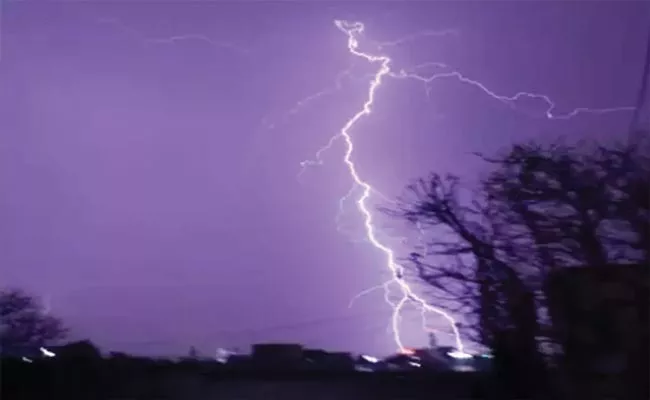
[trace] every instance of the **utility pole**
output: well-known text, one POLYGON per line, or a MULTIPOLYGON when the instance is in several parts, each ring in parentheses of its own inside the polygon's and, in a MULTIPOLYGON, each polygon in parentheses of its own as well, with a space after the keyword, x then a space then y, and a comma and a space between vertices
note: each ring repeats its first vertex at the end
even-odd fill
POLYGON ((188 358, 194 360, 195 360, 198 358, 199 354, 197 350, 194 346, 191 346, 189 351, 188 354, 188 358))
POLYGON ((429 332, 429 348, 430 350, 434 350, 438 347, 438 343, 437 338, 434 332, 429 332))
POLYGON ((647 134, 650 127, 650 100, 648 92, 650 84, 650 31, 649 29, 644 65, 641 79, 641 83, 630 127, 630 142, 634 142, 638 139, 637 135, 647 134))

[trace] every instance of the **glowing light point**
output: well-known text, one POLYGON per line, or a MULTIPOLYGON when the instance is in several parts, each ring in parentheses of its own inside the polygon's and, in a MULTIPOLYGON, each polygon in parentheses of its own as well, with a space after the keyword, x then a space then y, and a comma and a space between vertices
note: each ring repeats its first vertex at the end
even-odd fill
POLYGON ((473 354, 472 356, 471 354, 459 351, 450 351, 452 352, 448 352, 447 355, 453 358, 457 359, 461 359, 461 360, 465 359, 469 359, 473 358, 473 354))
POLYGON ((410 348, 401 348, 400 350, 400 354, 406 355, 410 356, 415 355, 415 350, 410 348))
POLYGON ((51 358, 56 356, 56 354, 43 347, 39 347, 41 348, 39 349, 44 357, 46 357, 51 358))
POLYGON ((372 363, 377 363, 379 362, 378 358, 372 356, 366 355, 362 355, 361 358, 366 361, 372 363))

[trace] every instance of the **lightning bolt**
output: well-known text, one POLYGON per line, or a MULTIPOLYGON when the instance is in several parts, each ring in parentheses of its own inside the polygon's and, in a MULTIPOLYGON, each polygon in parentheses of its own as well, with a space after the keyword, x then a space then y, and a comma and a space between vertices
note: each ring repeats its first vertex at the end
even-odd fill
MULTIPOLYGON (((633 111, 635 107, 619 107, 596 109, 583 107, 574 109, 566 113, 556 113, 557 106, 548 95, 529 92, 519 92, 511 96, 499 94, 479 81, 470 78, 440 62, 428 62, 409 69, 391 70, 391 57, 363 52, 359 48, 359 37, 364 33, 364 23, 335 20, 335 26, 347 36, 348 51, 356 57, 369 63, 379 65, 377 72, 364 78, 371 78, 367 94, 367 98, 361 109, 349 119, 340 131, 329 139, 326 145, 316 152, 315 160, 302 161, 300 175, 309 167, 323 164, 321 157, 338 140, 344 139, 346 149, 343 160, 353 181, 353 186, 339 202, 339 214, 337 214, 337 228, 340 228, 340 220, 344 203, 352 198, 356 189, 360 189, 361 195, 355 200, 363 218, 367 241, 385 256, 387 270, 393 276, 390 280, 361 292, 350 301, 350 308, 356 299, 376 290, 384 288, 384 298, 393 310, 390 326, 395 342, 400 350, 406 350, 401 338, 399 327, 401 313, 407 304, 415 304, 422 314, 423 327, 427 332, 426 321, 426 313, 436 313, 450 323, 458 352, 464 355, 464 346, 456 322, 453 317, 442 309, 429 304, 415 293, 403 277, 404 267, 397 263, 395 253, 391 248, 378 238, 379 229, 375 225, 373 215, 366 204, 371 195, 387 199, 359 175, 352 157, 355 149, 351 134, 354 125, 361 119, 371 114, 377 91, 386 78, 415 80, 423 83, 427 97, 431 95, 431 84, 438 79, 452 79, 473 86, 492 98, 516 110, 518 101, 528 98, 540 101, 545 104, 544 117, 556 120, 567 120, 582 114, 601 114, 623 111, 633 111), (426 75, 416 72, 429 67, 446 70, 426 75), (400 297, 398 301, 394 301, 392 288, 398 288, 400 297)), ((113 19, 109 20, 104 19, 99 23, 107 23, 117 27, 123 32, 135 38, 144 45, 160 44, 173 44, 183 41, 195 41, 202 42, 219 51, 226 49, 242 54, 249 54, 250 50, 242 48, 231 43, 214 41, 207 36, 199 34, 178 35, 164 38, 150 38, 135 30, 128 27, 113 19)), ((295 114, 312 102, 342 89, 344 77, 351 77, 351 67, 337 75, 336 85, 309 96, 298 102, 287 114, 285 118, 295 114)), ((427 31, 403 37, 392 41, 373 42, 378 50, 398 45, 427 36, 443 36, 457 34, 453 29, 439 32, 427 31)), ((273 129, 275 124, 265 124, 268 129, 273 129)))
POLYGON ((355 238, 353 234, 348 231, 344 226, 342 221, 344 217, 345 211, 345 205, 352 197, 357 186, 354 182, 349 191, 343 196, 339 200, 339 206, 338 211, 335 218, 336 228, 338 232, 343 234, 349 237, 351 242, 355 243, 359 243, 363 241, 355 238))
POLYGON ((355 301, 364 296, 375 291, 383 288, 386 302, 394 306, 395 306, 390 299, 390 285, 395 282, 392 279, 383 283, 369 288, 362 291, 356 295, 351 299, 349 303, 348 308, 352 308, 355 301))
POLYGON ((464 346, 453 317, 441 309, 430 305, 414 293, 406 281, 402 277, 404 268, 396 262, 395 252, 377 238, 373 215, 368 208, 366 201, 373 191, 372 186, 360 177, 352 157, 354 150, 354 144, 350 132, 355 124, 364 117, 371 114, 377 89, 381 86, 384 78, 391 72, 390 65, 391 59, 386 56, 377 56, 360 51, 358 37, 364 30, 364 25, 358 22, 352 23, 336 19, 335 26, 348 36, 348 49, 352 54, 369 62, 380 66, 369 86, 367 99, 360 111, 350 118, 340 131, 339 135, 345 141, 346 149, 343 159, 355 184, 363 190, 356 203, 363 216, 366 235, 370 243, 384 254, 386 258, 386 265, 391 272, 393 279, 400 289, 402 297, 393 309, 392 320, 392 329, 395 342, 400 350, 406 350, 401 338, 399 327, 400 314, 403 307, 409 300, 417 303, 422 308, 439 314, 450 323, 455 336, 457 351, 463 352, 464 346))
POLYGON ((380 49, 387 47, 395 46, 400 45, 406 42, 414 41, 423 37, 428 37, 435 36, 439 37, 444 36, 455 36, 459 35, 459 31, 455 29, 448 29, 439 31, 427 30, 404 36, 394 40, 379 42, 375 42, 375 45, 380 49))
MULTIPOLYGON (((377 91, 386 78, 411 79, 424 83, 427 97, 430 93, 430 84, 436 80, 450 78, 475 87, 492 98, 516 110, 518 101, 527 98, 540 101, 545 104, 544 117, 553 120, 567 120, 584 113, 599 114, 623 111, 633 111, 635 107, 617 107, 596 109, 583 107, 576 108, 566 113, 555 113, 557 106, 546 94, 527 92, 518 92, 511 96, 498 94, 479 81, 470 78, 455 70, 451 70, 424 75, 416 73, 419 68, 432 67, 449 70, 449 65, 439 62, 430 62, 416 66, 409 71, 403 69, 396 72, 391 69, 391 60, 389 56, 372 54, 360 50, 359 38, 364 32, 364 23, 335 20, 334 25, 347 36, 348 51, 353 55, 379 67, 370 82, 367 93, 367 97, 361 109, 348 120, 339 132, 330 138, 326 145, 316 151, 315 160, 301 162, 301 175, 306 167, 322 164, 321 157, 323 153, 329 150, 336 141, 342 139, 345 143, 345 151, 343 161, 354 183, 352 189, 340 199, 337 221, 340 217, 342 204, 352 196, 355 188, 361 188, 361 195, 356 199, 357 207, 363 218, 366 238, 370 244, 385 256, 386 266, 392 277, 389 281, 362 291, 350 301, 349 308, 359 298, 383 287, 385 300, 392 308, 391 329, 395 343, 400 351, 406 351, 399 329, 400 316, 406 304, 415 304, 421 312, 423 330, 431 331, 426 322, 426 313, 434 313, 442 317, 449 323, 455 340, 456 352, 459 356, 466 356, 462 339, 455 319, 448 313, 442 309, 431 305, 415 293, 403 277, 404 267, 397 262, 395 252, 386 244, 379 239, 373 215, 368 206, 367 201, 373 194, 386 198, 360 176, 352 157, 355 150, 351 132, 358 121, 372 113, 377 91), (394 286, 398 287, 401 298, 396 302, 391 300, 390 288, 394 286)), ((422 34, 409 36, 389 42, 376 43, 378 48, 397 45, 416 38, 422 34)), ((436 36, 448 34, 452 31, 430 33, 436 36)), ((420 239, 424 236, 420 226, 420 239)))
POLYGON ((218 51, 227 50, 244 55, 248 55, 252 52, 248 49, 229 42, 221 41, 216 41, 203 34, 187 34, 177 35, 161 38, 151 38, 146 36, 139 31, 123 24, 119 20, 112 18, 103 18, 98 20, 98 24, 106 24, 114 26, 119 30, 132 37, 144 45, 172 45, 179 42, 188 41, 192 41, 204 43, 218 51))
POLYGON ((351 66, 337 74, 335 81, 335 85, 332 87, 327 87, 315 93, 311 94, 296 102, 294 106, 284 114, 280 121, 273 121, 268 117, 263 118, 262 123, 266 129, 270 130, 275 128, 278 124, 286 123, 288 119, 298 113, 308 105, 322 98, 342 90, 343 86, 343 79, 346 78, 354 79, 351 73, 351 71, 354 65, 351 66))
MULTIPOLYGON (((425 76, 414 73, 410 73, 403 69, 396 73, 389 71, 388 75, 394 78, 401 79, 412 79, 423 82, 427 87, 435 80, 447 78, 453 78, 463 83, 473 86, 477 88, 490 97, 507 105, 515 109, 517 101, 528 98, 542 101, 547 106, 544 111, 544 115, 547 119, 554 120, 567 120, 577 116, 582 113, 601 114, 624 111, 634 111, 636 108, 632 106, 627 106, 604 108, 594 108, 580 107, 563 114, 556 114, 554 111, 557 107, 556 103, 552 101, 548 95, 537 93, 521 91, 511 96, 502 95, 495 92, 479 81, 467 77, 458 71, 452 71, 432 74, 428 76, 425 76)), ((414 67, 419 68, 433 64, 438 67, 446 67, 446 65, 441 63, 427 63, 414 67)))
MULTIPOLYGON (((339 205, 335 220, 336 228, 338 232, 349 237, 349 240, 353 243, 358 243, 367 242, 366 238, 362 239, 356 238, 346 227, 343 222, 345 214, 345 204, 352 199, 355 192, 359 188, 355 182, 353 182, 352 186, 346 194, 339 199, 339 205)), ((385 195, 378 191, 373 189, 373 194, 380 198, 385 203, 391 203, 395 204, 395 200, 389 198, 385 195)), ((405 236, 386 235, 402 244, 407 244, 409 239, 405 236)), ((381 233, 386 234, 386 231, 381 233)))

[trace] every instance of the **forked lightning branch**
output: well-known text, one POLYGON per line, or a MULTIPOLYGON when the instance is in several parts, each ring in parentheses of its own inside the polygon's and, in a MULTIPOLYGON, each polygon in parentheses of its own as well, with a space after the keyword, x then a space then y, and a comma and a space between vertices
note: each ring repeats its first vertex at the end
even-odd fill
MULTIPOLYGON (((334 25, 347 36, 347 50, 354 56, 376 66, 376 71, 371 77, 365 101, 359 109, 327 143, 324 147, 318 150, 316 160, 304 161, 300 164, 304 167, 322 164, 320 157, 322 153, 328 150, 338 140, 343 140, 345 144, 345 152, 342 159, 354 184, 361 189, 361 194, 355 200, 364 223, 366 240, 385 257, 385 268, 390 272, 391 280, 361 293, 366 294, 372 290, 383 287, 386 292, 391 285, 399 288, 400 298, 395 302, 388 300, 388 294, 384 297, 392 308, 391 326, 395 343, 402 352, 407 351, 401 336, 399 323, 401 314, 406 304, 413 304, 423 313, 432 312, 441 316, 448 322, 454 336, 456 351, 449 355, 462 358, 467 356, 455 318, 444 310, 431 304, 416 294, 404 277, 404 267, 398 263, 394 250, 378 238, 378 229, 375 224, 374 216, 368 204, 369 197, 381 193, 374 189, 369 180, 358 173, 354 160, 355 146, 353 135, 360 133, 355 131, 356 124, 362 119, 371 115, 376 97, 385 79, 413 79, 428 85, 435 80, 449 78, 475 87, 486 95, 515 109, 519 100, 528 98, 540 101, 545 105, 543 116, 549 119, 566 120, 582 114, 600 114, 623 111, 633 111, 635 107, 591 108, 576 108, 566 113, 556 113, 556 105, 547 95, 527 92, 520 92, 510 96, 501 95, 491 90, 481 82, 469 78, 457 71, 448 71, 425 76, 404 70, 395 71, 391 69, 392 60, 388 55, 368 53, 360 49, 360 41, 364 31, 364 23, 336 20, 334 25)), ((351 190, 344 197, 353 196, 351 190)), ((444 67, 443 63, 432 63, 444 67)))

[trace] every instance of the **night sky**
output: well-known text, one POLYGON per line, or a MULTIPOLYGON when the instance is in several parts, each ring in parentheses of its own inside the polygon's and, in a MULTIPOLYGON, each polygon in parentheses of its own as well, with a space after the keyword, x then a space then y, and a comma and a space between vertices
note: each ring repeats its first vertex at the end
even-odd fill
MULTIPOLYGON (((387 354, 396 349, 389 328, 391 310, 378 289, 348 305, 355 294, 390 279, 383 255, 364 241, 363 222, 353 201, 338 203, 353 185, 342 160, 345 148, 340 140, 321 156, 322 164, 301 170, 301 161, 316 160, 316 153, 362 107, 376 66, 349 54, 346 35, 334 25, 335 18, 363 22, 366 30, 360 47, 391 56, 395 72, 429 62, 443 63, 505 97, 523 91, 547 94, 556 104, 559 115, 580 107, 603 108, 633 106, 640 82, 650 11, 649 3, 612 1, 484 2, 270 2, 5 1, 2 10, 0 77, 0 270, 3 286, 20 286, 44 298, 50 312, 64 319, 74 338, 90 338, 104 349, 163 355, 184 354, 191 345, 209 355, 219 346, 245 348, 254 341, 294 341, 326 349, 387 354)), ((472 181, 481 170, 473 151, 494 152, 514 141, 593 138, 607 140, 624 134, 632 113, 626 110, 599 114, 582 113, 569 120, 547 120, 545 102, 528 97, 507 106, 475 87, 449 78, 434 81, 428 88, 416 80, 388 79, 378 91, 373 113, 353 128, 356 162, 360 174, 385 196, 396 197, 408 182, 431 171, 454 172, 472 181)), ((395 237, 409 234, 404 226, 379 216, 383 236, 401 256, 413 249, 395 237)), ((402 325, 406 345, 421 346, 427 342, 418 313, 406 313, 402 325)), ((443 320, 430 316, 427 324, 438 329, 442 343, 452 343, 443 320)))

